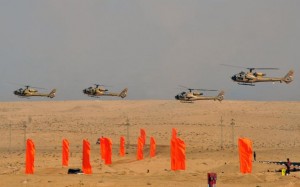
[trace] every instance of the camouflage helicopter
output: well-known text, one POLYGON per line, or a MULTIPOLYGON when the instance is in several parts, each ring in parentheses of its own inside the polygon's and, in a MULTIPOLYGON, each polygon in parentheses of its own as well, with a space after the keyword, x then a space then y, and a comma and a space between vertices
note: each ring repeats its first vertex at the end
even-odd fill
POLYGON ((232 76, 231 79, 236 82, 240 85, 256 86, 255 85, 254 83, 261 82, 271 82, 275 83, 276 82, 280 82, 280 83, 284 82, 287 84, 293 81, 294 70, 290 70, 284 77, 265 77, 266 75, 265 73, 257 72, 252 72, 255 70, 278 70, 278 68, 248 68, 239 66, 235 66, 223 64, 221 64, 226 66, 235 67, 244 68, 249 70, 249 72, 245 72, 241 71, 241 72, 232 76))
POLYGON ((117 96, 122 98, 122 99, 126 97, 127 95, 128 89, 126 88, 124 89, 119 93, 108 92, 108 89, 105 88, 104 85, 95 84, 94 83, 95 87, 90 87, 83 90, 83 93, 91 97, 109 96, 117 96))
POLYGON ((31 87, 27 85, 26 84, 25 88, 19 88, 19 89, 14 91, 13 93, 18 96, 20 97, 27 98, 35 96, 45 97, 54 98, 56 93, 56 89, 53 89, 50 93, 46 94, 48 93, 42 93, 38 92, 37 88, 38 89, 43 89, 45 88, 31 87))
MULTIPOLYGON (((192 102, 198 100, 217 100, 221 102, 224 98, 224 91, 220 91, 218 95, 216 96, 204 96, 202 92, 198 92, 201 91, 219 91, 217 90, 200 89, 188 88, 184 87, 190 92, 182 92, 174 97, 176 100, 180 100, 182 102, 192 102)), ((183 87, 182 85, 181 87, 183 87)))

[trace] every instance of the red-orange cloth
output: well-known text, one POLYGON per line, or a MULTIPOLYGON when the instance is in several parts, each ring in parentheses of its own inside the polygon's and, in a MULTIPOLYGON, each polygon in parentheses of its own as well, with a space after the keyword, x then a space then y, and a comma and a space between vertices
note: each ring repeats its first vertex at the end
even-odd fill
POLYGON ((155 157, 156 151, 156 143, 154 138, 152 137, 150 137, 150 158, 155 157))
POLYGON ((170 152, 171 156, 171 170, 176 170, 175 163, 176 165, 176 154, 177 146, 176 142, 177 134, 177 130, 176 128, 172 128, 171 144, 170 152))
POLYGON ((177 138, 177 129, 176 128, 172 128, 172 137, 170 138, 174 139, 172 138, 177 138))
POLYGON ((177 138, 177 143, 176 160, 176 170, 185 170, 186 166, 185 167, 186 154, 185 156, 186 151, 186 147, 184 141, 179 138, 177 138))
POLYGON ((107 138, 104 138, 105 150, 105 160, 104 160, 106 165, 108 165, 112 163, 112 143, 111 139, 107 138))
POLYGON ((26 146, 26 164, 25 173, 28 174, 33 174, 34 172, 34 163, 35 151, 35 147, 34 143, 31 139, 27 139, 26 146))
POLYGON ((83 149, 82 164, 82 169, 84 174, 92 174, 92 170, 90 162, 90 144, 88 140, 83 140, 83 149))
POLYGON ((105 149, 105 142, 103 137, 101 137, 100 140, 100 149, 101 159, 104 160, 105 160, 105 153, 106 155, 105 151, 106 147, 105 149))
POLYGON ((144 146, 146 142, 146 133, 144 129, 140 129, 140 137, 142 138, 142 142, 144 146))
POLYGON ((176 170, 176 157, 177 147, 177 143, 176 138, 172 138, 171 141, 171 170, 176 170))
POLYGON ((62 144, 62 166, 68 166, 69 158, 69 141, 67 139, 63 139, 62 144))
POLYGON ((119 153, 121 157, 125 156, 125 139, 122 135, 120 138, 120 148, 119 153))
POLYGON ((250 139, 244 138, 239 138, 238 141, 239 152, 240 166, 240 172, 243 173, 251 173, 252 171, 252 141, 250 139))
POLYGON ((179 138, 174 138, 172 139, 171 140, 171 170, 185 170, 185 160, 186 158, 185 153, 186 147, 184 141, 183 141, 179 138))
POLYGON ((137 151, 137 160, 142 160, 143 158, 143 144, 144 146, 143 142, 143 138, 141 137, 138 138, 137 151))

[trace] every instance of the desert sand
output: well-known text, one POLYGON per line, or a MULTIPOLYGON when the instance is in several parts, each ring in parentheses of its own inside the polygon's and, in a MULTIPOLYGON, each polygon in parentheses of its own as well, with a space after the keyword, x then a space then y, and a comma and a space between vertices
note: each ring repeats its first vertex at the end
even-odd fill
POLYGON ((0 149, 0 186, 24 186, 28 187, 49 186, 75 187, 80 186, 107 186, 174 186, 207 187, 207 172, 217 172, 217 186, 231 187, 250 186, 248 187, 284 186, 295 187, 300 185, 300 172, 295 172, 288 176, 283 176, 278 172, 273 172, 285 167, 280 165, 262 163, 258 161, 285 161, 287 157, 293 162, 300 162, 300 102, 267 102, 245 101, 201 101, 191 104, 168 100, 121 100, 105 101, 101 100, 77 101, 46 101, 0 102, 0 109, 1 122, 0 129, 1 134, 0 149), (170 171, 170 141, 172 128, 176 128, 179 136, 186 143, 186 171, 170 171), (253 147, 257 155, 257 161, 253 163, 253 170, 251 174, 242 174, 239 170, 239 159, 237 147, 237 141, 239 137, 247 137, 253 141, 253 147), (91 144, 91 162, 93 174, 89 175, 67 175, 68 168, 81 168, 82 144, 82 139, 88 139, 91 144), (25 145, 23 141, 28 138, 33 139, 36 148, 35 165, 35 173, 31 175, 25 175, 25 145), (113 143, 112 165, 105 165, 100 158, 100 149, 96 142, 102 136, 111 138, 113 143), (136 155, 136 148, 137 140, 141 128, 145 129, 147 137, 143 160, 137 162, 136 155), (63 137, 70 141, 70 156, 69 167, 62 167, 61 160, 61 146, 63 137), (125 136, 128 147, 126 156, 121 158, 118 154, 120 136, 125 136), (149 158, 149 140, 151 136, 155 138, 157 146, 157 153, 155 158, 149 158), (223 126, 221 129, 221 117, 223 126))

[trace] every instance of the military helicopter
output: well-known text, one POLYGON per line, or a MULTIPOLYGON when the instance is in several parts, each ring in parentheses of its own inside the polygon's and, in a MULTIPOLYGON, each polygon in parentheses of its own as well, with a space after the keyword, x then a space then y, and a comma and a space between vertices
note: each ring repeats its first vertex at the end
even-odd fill
POLYGON ((240 85, 256 86, 255 85, 254 83, 261 82, 271 82, 275 83, 276 82, 280 82, 280 83, 284 82, 287 84, 293 81, 294 70, 290 70, 284 77, 265 77, 266 75, 265 73, 257 72, 252 72, 255 70, 278 70, 278 68, 250 68, 238 66, 233 66, 231 65, 221 64, 226 66, 235 67, 244 68, 249 70, 249 72, 245 72, 241 71, 241 72, 232 76, 231 79, 236 82, 240 85))
POLYGON ((126 97, 127 95, 128 89, 126 88, 122 91, 119 93, 108 92, 108 88, 107 90, 104 86, 105 85, 95 84, 94 83, 95 87, 90 87, 83 90, 83 93, 86 94, 91 97, 109 96, 117 96, 122 98, 122 99, 126 97))
POLYGON ((45 88, 31 87, 27 85, 26 84, 25 88, 19 88, 19 89, 14 91, 13 93, 18 96, 21 97, 27 98, 29 97, 36 96, 45 97, 54 98, 56 93, 56 89, 53 89, 49 94, 45 93, 41 93, 36 89, 43 89, 45 88))
MULTIPOLYGON (((200 89, 188 88, 184 87, 190 92, 182 92, 174 97, 176 100, 180 100, 182 102, 188 102, 192 103, 193 101, 200 100, 217 100, 221 102, 224 98, 224 91, 220 91, 218 95, 216 96, 203 96, 203 93, 198 91, 219 91, 217 90, 200 89)), ((182 85, 181 87, 183 87, 182 85)))

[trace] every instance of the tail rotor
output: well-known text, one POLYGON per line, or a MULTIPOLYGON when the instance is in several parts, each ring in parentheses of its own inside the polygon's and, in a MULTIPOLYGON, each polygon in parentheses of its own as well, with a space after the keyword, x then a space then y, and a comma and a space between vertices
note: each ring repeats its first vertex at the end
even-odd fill
POLYGON ((122 99, 126 97, 128 92, 128 89, 126 87, 119 95, 119 97, 123 98, 122 99))

